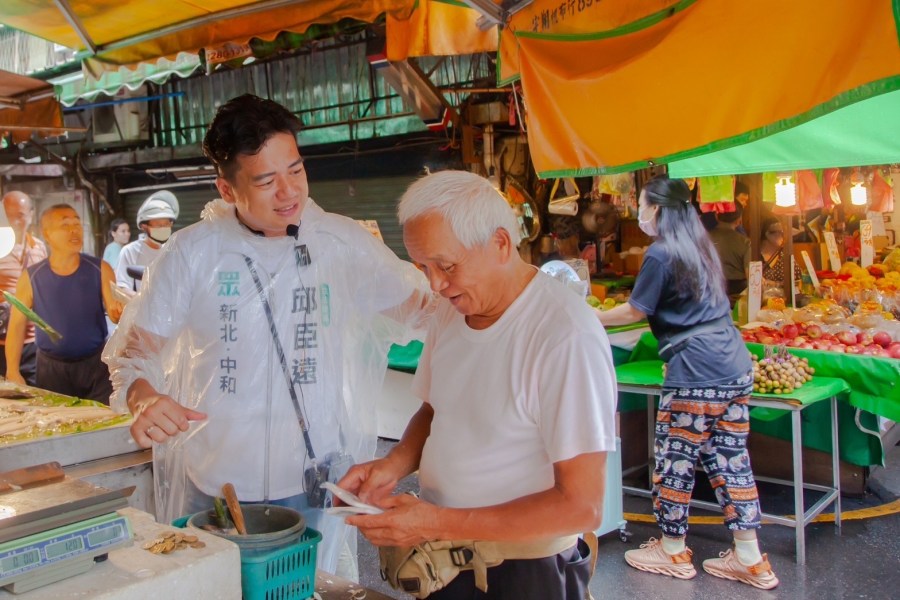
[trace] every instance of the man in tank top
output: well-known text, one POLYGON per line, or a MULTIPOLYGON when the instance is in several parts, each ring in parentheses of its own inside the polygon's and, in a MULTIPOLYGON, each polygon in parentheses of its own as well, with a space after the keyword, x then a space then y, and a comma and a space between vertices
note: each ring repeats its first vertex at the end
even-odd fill
MULTIPOLYGON (((116 278, 110 265, 98 258, 81 253, 83 245, 83 228, 78 213, 68 204, 59 204, 46 209, 40 218, 43 235, 50 249, 50 258, 28 267, 19 280, 15 294, 25 305, 31 308, 63 337, 55 341, 39 328, 36 332, 37 358, 36 386, 56 392, 99 401, 108 404, 111 387, 108 370, 100 357, 107 335, 106 312, 113 322, 117 322, 123 306, 113 298, 111 288, 116 278)), ((26 323, 25 315, 16 310, 11 316, 6 346, 7 378, 14 382, 25 383, 19 370, 26 323)))

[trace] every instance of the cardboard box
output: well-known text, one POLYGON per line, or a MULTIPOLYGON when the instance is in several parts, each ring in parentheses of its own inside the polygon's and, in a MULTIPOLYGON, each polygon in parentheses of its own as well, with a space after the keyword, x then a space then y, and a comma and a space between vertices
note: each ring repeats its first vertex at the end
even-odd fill
POLYGON ((624 272, 630 274, 636 275, 640 270, 644 257, 644 254, 627 254, 624 261, 624 272))
POLYGON ((602 301, 607 297, 607 286, 597 283, 591 282, 591 294, 597 298, 602 301))

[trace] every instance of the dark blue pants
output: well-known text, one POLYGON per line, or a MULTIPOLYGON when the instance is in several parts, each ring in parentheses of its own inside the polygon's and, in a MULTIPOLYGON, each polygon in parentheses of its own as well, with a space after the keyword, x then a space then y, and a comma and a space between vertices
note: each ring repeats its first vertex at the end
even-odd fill
MULTIPOLYGON (((20 360, 20 366, 19 371, 27 384, 31 386, 36 386, 36 346, 34 342, 23 344, 20 360)), ((6 370, 5 346, 0 345, 0 375, 6 376, 6 370)))
POLYGON ((101 359, 102 348, 93 355, 73 360, 63 360, 52 357, 38 350, 37 360, 36 386, 43 389, 59 393, 97 401, 109 405, 112 388, 108 367, 101 359))

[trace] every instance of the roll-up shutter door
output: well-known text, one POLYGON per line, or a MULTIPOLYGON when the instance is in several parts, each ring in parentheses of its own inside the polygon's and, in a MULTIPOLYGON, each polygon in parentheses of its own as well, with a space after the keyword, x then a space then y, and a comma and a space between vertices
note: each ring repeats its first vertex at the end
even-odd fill
POLYGON ((311 182, 310 187, 310 195, 324 210, 356 219, 372 219, 377 221, 386 245, 402 258, 408 261, 408 256, 402 240, 402 233, 396 215, 396 208, 400 198, 410 184, 417 178, 414 174, 409 176, 382 177, 348 180, 334 180, 311 182))

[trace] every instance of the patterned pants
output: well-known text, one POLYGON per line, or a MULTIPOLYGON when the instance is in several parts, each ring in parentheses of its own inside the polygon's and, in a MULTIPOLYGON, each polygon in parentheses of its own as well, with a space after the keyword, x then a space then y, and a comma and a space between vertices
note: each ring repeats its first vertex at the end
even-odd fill
POLYGON ((713 387, 664 389, 656 422, 655 435, 655 461, 652 495, 655 516, 663 534, 674 538, 687 534, 689 504, 692 494, 698 458, 706 473, 724 513, 725 525, 732 530, 748 530, 760 527, 760 509, 757 491, 746 446, 749 433, 749 415, 748 398, 752 390, 752 373, 731 382, 713 387))

